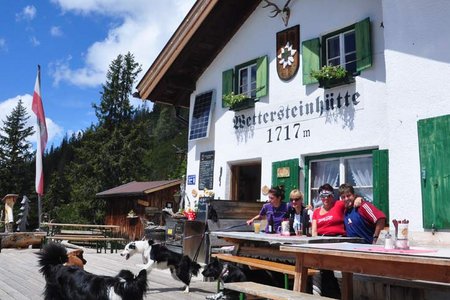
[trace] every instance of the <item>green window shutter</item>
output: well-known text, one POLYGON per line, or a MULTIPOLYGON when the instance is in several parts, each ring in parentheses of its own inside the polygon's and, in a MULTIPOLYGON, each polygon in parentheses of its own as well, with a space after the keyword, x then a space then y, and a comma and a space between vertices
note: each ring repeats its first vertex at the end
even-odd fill
POLYGON ((285 202, 289 202, 289 196, 290 192, 294 189, 299 189, 299 158, 282 161, 272 163, 272 186, 278 186, 283 185, 285 189, 285 198, 283 199, 285 202), (286 175, 278 177, 278 168, 284 168, 289 170, 289 175, 286 175))
POLYGON ((388 150, 373 150, 373 195, 374 199, 373 204, 378 208, 384 212, 386 216, 386 225, 389 225, 389 174, 388 169, 389 163, 388 154, 388 150))
POLYGON ((259 98, 266 96, 268 92, 268 56, 258 57, 257 62, 256 84, 256 97, 259 98))
POLYGON ((320 42, 319 38, 315 38, 310 40, 304 41, 302 43, 302 65, 303 81, 303 85, 313 84, 319 82, 309 74, 314 70, 320 70, 320 42))
POLYGON ((355 24, 356 51, 357 59, 357 72, 368 68, 372 66, 372 57, 371 40, 370 19, 368 18, 355 24))
POLYGON ((448 150, 450 147, 450 115, 436 117, 427 119, 418 120, 418 133, 421 181, 423 226, 427 229, 435 228, 438 229, 450 229, 450 210, 448 206, 450 190, 450 158, 448 150))
MULTIPOLYGON (((229 94, 232 92, 234 92, 233 86, 234 78, 234 69, 230 69, 225 71, 222 73, 222 97, 227 94, 229 94)), ((222 98, 222 107, 226 107, 225 103, 224 102, 222 98)))

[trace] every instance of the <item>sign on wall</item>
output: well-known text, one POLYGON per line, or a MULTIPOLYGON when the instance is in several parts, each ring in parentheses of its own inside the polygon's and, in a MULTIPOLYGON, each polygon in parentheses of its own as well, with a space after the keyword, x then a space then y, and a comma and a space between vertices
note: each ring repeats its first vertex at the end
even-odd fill
POLYGON ((213 182, 214 164, 214 160, 215 152, 213 151, 206 151, 208 152, 204 152, 200 153, 200 157, 199 180, 199 190, 208 189, 213 189, 213 182))
POLYGON ((196 175, 188 175, 187 184, 190 185, 195 185, 196 181, 196 175))
POLYGON ((286 81, 294 77, 298 71, 299 65, 299 25, 297 25, 277 33, 276 35, 277 67, 277 71, 279 78, 286 81))

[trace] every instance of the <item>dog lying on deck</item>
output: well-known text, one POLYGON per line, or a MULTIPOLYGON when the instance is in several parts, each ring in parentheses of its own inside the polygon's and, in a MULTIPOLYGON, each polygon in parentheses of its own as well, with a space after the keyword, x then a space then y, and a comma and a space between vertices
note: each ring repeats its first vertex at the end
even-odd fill
POLYGON ((63 246, 56 243, 49 243, 37 254, 39 258, 38 263, 40 267, 40 271, 43 275, 46 282, 43 294, 45 300, 55 300, 59 299, 70 300, 86 300, 97 299, 101 300, 132 299, 140 300, 143 299, 148 287, 147 282, 147 274, 146 270, 141 270, 137 276, 127 270, 121 270, 115 277, 98 275, 90 273, 76 266, 63 265, 68 262, 67 249, 63 246))
MULTIPOLYGON (((223 283, 238 282, 251 281, 279 287, 283 287, 282 281, 269 271, 263 270, 252 270, 247 267, 242 268, 230 263, 223 263, 215 257, 213 257, 208 265, 204 269, 202 273, 203 276, 212 278, 215 280, 220 280, 221 286, 223 286, 223 283)), ((211 300, 239 299, 239 293, 234 291, 224 289, 220 292, 206 297, 206 299, 211 300)))
POLYGON ((155 243, 151 240, 146 241, 136 241, 128 243, 120 255, 128 259, 133 255, 138 254, 142 254, 143 265, 138 266, 148 271, 146 272, 151 272, 153 265, 159 269, 169 269, 173 278, 184 283, 185 285, 185 292, 189 293, 189 287, 192 275, 197 276, 201 266, 197 263, 189 258, 189 256, 180 254, 170 250, 165 246, 159 243, 155 243))
POLYGON ((77 249, 67 253, 67 262, 63 265, 68 266, 76 266, 82 268, 80 269, 84 269, 84 265, 88 262, 84 259, 83 255, 84 251, 81 249, 77 249))

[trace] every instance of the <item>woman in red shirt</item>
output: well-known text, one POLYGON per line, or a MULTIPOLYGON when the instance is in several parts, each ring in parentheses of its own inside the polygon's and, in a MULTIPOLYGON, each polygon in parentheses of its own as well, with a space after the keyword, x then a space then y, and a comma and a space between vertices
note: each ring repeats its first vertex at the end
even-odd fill
POLYGON ((345 236, 344 218, 345 202, 343 201, 338 201, 334 199, 333 188, 328 184, 323 184, 319 189, 319 196, 322 200, 323 204, 322 207, 315 209, 313 213, 312 222, 312 236, 345 236))

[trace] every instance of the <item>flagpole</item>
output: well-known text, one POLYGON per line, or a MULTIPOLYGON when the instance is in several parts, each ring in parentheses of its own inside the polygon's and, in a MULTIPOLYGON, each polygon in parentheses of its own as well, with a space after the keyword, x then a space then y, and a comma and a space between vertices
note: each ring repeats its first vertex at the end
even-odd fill
POLYGON ((42 219, 41 214, 42 216, 41 209, 42 211, 41 201, 41 197, 38 193, 38 227, 37 231, 42 231, 41 227, 42 219))
POLYGON ((38 65, 38 69, 34 92, 33 96, 32 109, 36 115, 37 121, 37 139, 36 162, 36 174, 35 185, 38 198, 38 231, 42 230, 41 229, 42 217, 42 208, 41 199, 44 192, 44 184, 43 161, 43 157, 48 137, 44 111, 43 108, 40 85, 40 65, 38 65))
MULTIPOLYGON (((41 222, 42 224, 41 213, 42 208, 41 201, 41 196, 38 191, 38 227, 37 231, 42 231, 41 222)), ((37 79, 39 83, 39 95, 40 93, 40 66, 38 63, 37 69, 38 67, 37 79)), ((40 134, 40 129, 39 131, 39 136, 40 134)))

